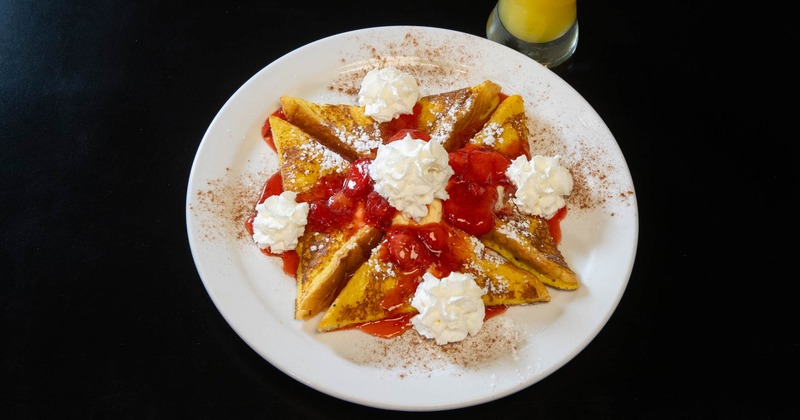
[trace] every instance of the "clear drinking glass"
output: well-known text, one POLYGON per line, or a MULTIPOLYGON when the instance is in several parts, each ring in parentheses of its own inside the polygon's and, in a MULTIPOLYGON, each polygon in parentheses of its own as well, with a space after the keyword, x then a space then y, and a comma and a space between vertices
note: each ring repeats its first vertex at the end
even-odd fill
POLYGON ((578 25, 576 0, 499 0, 488 18, 486 29, 487 38, 517 50, 532 58, 548 68, 556 67, 571 57, 577 48, 578 38, 578 25))

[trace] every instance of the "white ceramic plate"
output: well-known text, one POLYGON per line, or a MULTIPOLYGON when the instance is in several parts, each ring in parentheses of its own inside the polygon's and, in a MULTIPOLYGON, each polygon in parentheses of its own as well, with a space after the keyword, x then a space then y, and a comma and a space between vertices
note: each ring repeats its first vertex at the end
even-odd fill
POLYGON ((638 236, 638 212, 632 180, 619 146, 603 121, 582 97, 554 73, 513 50, 480 37, 438 28, 400 26, 364 29, 324 38, 298 49, 267 65, 235 92, 212 121, 199 146, 188 182, 186 215, 189 242, 200 277, 215 305, 237 334, 268 362, 302 383, 340 399, 372 407, 410 411, 431 411, 464 407, 491 401, 529 387, 560 368, 590 343, 613 313, 626 287, 634 262, 638 236), (267 116, 279 108, 280 95, 291 95, 319 102, 356 104, 358 87, 367 70, 392 64, 415 75, 423 95, 475 85, 489 78, 502 86, 504 93, 523 95, 530 123, 533 153, 548 155, 559 153, 575 179, 575 190, 568 204, 569 214, 562 223, 563 239, 559 248, 581 279, 581 287, 572 293, 551 289, 550 303, 513 308, 490 320, 478 335, 452 346, 439 347, 410 330, 398 339, 380 339, 358 331, 316 333, 318 317, 305 322, 293 319, 295 282, 283 273, 280 260, 261 254, 243 229, 266 177, 277 170, 277 157, 260 137, 260 129, 267 116))

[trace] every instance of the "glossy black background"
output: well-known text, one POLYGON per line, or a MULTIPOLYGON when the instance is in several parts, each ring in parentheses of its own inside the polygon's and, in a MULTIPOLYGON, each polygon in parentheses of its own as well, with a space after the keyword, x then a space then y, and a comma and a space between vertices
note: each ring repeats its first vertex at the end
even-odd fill
POLYGON ((781 11, 767 19, 755 10, 705 2, 579 1, 580 42, 573 60, 556 71, 598 111, 621 146, 634 180, 640 213, 639 247, 630 283, 614 315, 593 342, 562 369, 520 393, 475 407, 434 413, 390 412, 351 404, 325 395, 293 380, 263 360, 234 333, 211 302, 193 264, 185 227, 186 186, 193 158, 205 130, 224 103, 245 81, 273 60, 313 40, 354 29, 400 24, 442 27, 482 36, 494 1, 402 1, 380 6, 373 2, 209 1, 0 1, 0 307, 2 311, 0 418, 171 418, 464 418, 685 418, 789 419, 800 413, 793 398, 800 344, 796 322, 796 175, 793 171, 797 88, 792 65, 797 37, 780 18, 794 16, 781 11))

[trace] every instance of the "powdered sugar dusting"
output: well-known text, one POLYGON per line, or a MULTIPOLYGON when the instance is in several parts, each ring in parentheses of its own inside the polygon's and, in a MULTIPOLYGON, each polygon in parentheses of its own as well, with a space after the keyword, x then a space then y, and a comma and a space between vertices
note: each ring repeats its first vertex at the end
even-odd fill
MULTIPOLYGON (((334 127, 336 136, 344 143, 350 145, 358 152, 365 155, 372 151, 377 150, 382 143, 382 139, 378 137, 372 136, 361 127, 348 127, 348 130, 342 130, 334 127)), ((380 132, 376 123, 372 131, 372 133, 380 132)))
POLYGON ((320 168, 323 173, 329 171, 340 172, 338 173, 344 172, 345 168, 349 167, 349 163, 340 155, 334 152, 329 149, 325 148, 320 145, 319 147, 323 149, 322 154, 322 159, 320 163, 320 168))
POLYGON ((482 138, 482 143, 488 146, 493 146, 496 142, 503 143, 503 126, 497 123, 491 122, 486 125, 482 131, 482 133, 485 137, 482 138))

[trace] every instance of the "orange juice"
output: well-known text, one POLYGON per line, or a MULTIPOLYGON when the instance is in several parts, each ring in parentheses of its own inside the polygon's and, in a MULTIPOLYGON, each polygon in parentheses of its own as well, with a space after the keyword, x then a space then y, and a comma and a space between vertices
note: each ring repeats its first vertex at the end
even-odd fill
POLYGON ((503 25, 512 35, 526 42, 540 43, 552 41, 567 32, 575 21, 577 16, 576 0, 499 0, 497 4, 498 15, 503 25))

